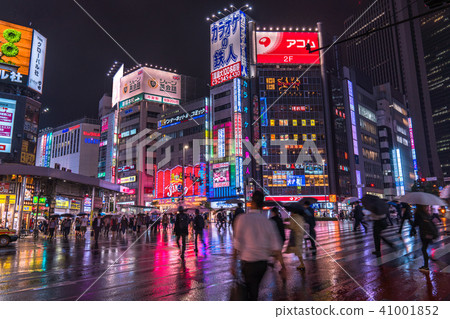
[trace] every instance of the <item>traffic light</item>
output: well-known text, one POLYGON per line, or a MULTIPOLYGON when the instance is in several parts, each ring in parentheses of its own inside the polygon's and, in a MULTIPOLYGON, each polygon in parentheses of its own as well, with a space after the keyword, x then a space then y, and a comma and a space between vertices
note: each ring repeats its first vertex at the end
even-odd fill
POLYGON ((425 182, 427 180, 425 178, 421 178, 421 182, 425 182))
POLYGON ((376 184, 373 183, 369 184, 369 186, 370 187, 374 188, 376 186, 374 185, 376 184))

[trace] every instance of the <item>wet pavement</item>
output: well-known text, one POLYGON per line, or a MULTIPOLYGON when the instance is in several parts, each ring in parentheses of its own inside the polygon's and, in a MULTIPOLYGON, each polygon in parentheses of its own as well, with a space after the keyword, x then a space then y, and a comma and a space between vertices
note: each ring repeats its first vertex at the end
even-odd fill
MULTIPOLYGON (((98 248, 92 245, 90 235, 83 239, 70 238, 68 242, 60 238, 52 240, 26 238, 5 248, 0 248, 0 300, 92 300, 228 300, 233 279, 229 271, 232 249, 232 232, 228 229, 219 233, 215 227, 211 225, 205 232, 206 250, 201 246, 197 257, 194 252, 193 237, 189 237, 185 263, 181 262, 175 240, 171 232, 146 233, 140 238, 130 233, 123 238, 101 237, 98 248)), ((397 251, 382 244, 382 255, 379 259, 372 255, 373 243, 371 229, 367 234, 361 231, 354 233, 350 222, 330 222, 317 223, 317 241, 323 247, 318 249, 317 256, 313 256, 310 250, 305 250, 305 273, 296 270, 297 260, 294 255, 284 255, 288 270, 288 279, 286 285, 279 279, 277 267, 268 270, 261 286, 260 300, 450 300, 450 235, 446 233, 447 227, 440 224, 440 236, 431 246, 430 252, 435 260, 430 262, 431 272, 427 275, 417 270, 423 264, 419 237, 408 237, 409 226, 405 227, 401 238, 397 233, 398 226, 390 227, 383 233, 396 244, 397 251)))

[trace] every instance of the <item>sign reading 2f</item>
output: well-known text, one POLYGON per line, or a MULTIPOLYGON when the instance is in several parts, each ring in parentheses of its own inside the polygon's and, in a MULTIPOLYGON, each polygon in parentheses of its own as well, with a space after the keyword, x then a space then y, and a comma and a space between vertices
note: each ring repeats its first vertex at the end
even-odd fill
POLYGON ((246 32, 246 15, 241 11, 237 11, 212 24, 210 28, 211 62, 211 85, 213 86, 233 79, 240 76, 247 77, 246 32))

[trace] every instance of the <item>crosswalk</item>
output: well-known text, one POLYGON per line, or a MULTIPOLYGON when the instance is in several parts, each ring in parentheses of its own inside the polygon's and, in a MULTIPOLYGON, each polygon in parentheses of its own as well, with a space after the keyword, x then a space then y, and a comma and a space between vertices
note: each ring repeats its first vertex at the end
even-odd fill
MULTIPOLYGON (((422 246, 419 235, 409 237, 410 225, 404 225, 401 237, 398 233, 398 225, 390 226, 382 233, 385 238, 394 243, 395 249, 390 248, 382 242, 381 247, 381 256, 377 258, 371 253, 374 251, 373 234, 370 224, 367 233, 360 229, 353 233, 353 226, 351 222, 345 221, 331 223, 329 222, 318 222, 316 226, 317 238, 317 255, 313 256, 305 246, 306 260, 331 258, 337 262, 344 264, 347 263, 356 263, 361 265, 374 266, 406 267, 410 269, 418 268, 423 265, 423 259, 421 251, 422 246)), ((445 223, 437 225, 439 232, 439 236, 428 249, 428 253, 433 258, 430 262, 430 269, 434 272, 450 273, 450 238, 449 227, 445 223)))

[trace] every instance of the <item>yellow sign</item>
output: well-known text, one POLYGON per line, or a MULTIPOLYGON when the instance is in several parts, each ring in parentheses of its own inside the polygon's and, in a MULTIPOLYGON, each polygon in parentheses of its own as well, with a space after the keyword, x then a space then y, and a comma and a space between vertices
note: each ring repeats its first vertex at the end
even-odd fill
POLYGON ((337 195, 329 195, 329 201, 333 203, 337 201, 336 196, 337 195))
POLYGON ((136 176, 128 176, 130 177, 125 177, 120 179, 119 182, 121 184, 133 182, 137 181, 136 180, 136 176))
POLYGON ((56 202, 55 208, 68 209, 69 207, 69 200, 66 198, 58 198, 57 197, 56 202))
POLYGON ((10 204, 15 204, 16 196, 14 195, 0 195, 0 204, 5 204, 6 202, 6 196, 9 196, 9 204, 12 205, 10 204))
POLYGON ((32 211, 32 206, 23 206, 23 211, 29 212, 32 211))

